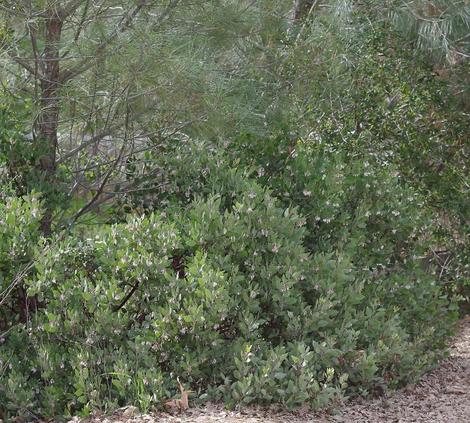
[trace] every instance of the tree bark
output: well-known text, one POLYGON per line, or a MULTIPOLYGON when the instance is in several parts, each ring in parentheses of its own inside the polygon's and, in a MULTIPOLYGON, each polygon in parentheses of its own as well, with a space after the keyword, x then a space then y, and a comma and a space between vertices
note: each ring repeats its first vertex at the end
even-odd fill
MULTIPOLYGON (((40 105, 40 109, 37 122, 37 130, 36 132, 37 140, 40 144, 40 157, 37 166, 41 178, 49 193, 53 192, 56 184, 56 158, 58 142, 59 104, 60 76, 60 44, 63 21, 56 12, 52 12, 46 21, 46 32, 45 45, 42 59, 44 63, 44 72, 41 76, 40 85, 41 92, 40 105)), ((52 225, 52 209, 51 198, 46 198, 47 203, 45 213, 41 223, 41 229, 46 236, 51 235, 52 225)))
POLYGON ((298 21, 298 20, 301 16, 302 7, 305 1, 306 0, 294 0, 293 9, 292 7, 291 16, 291 21, 294 22, 298 21))
POLYGON ((294 0, 294 3, 291 12, 291 22, 294 23, 298 21, 304 17, 309 14, 310 9, 317 3, 315 0, 294 0))

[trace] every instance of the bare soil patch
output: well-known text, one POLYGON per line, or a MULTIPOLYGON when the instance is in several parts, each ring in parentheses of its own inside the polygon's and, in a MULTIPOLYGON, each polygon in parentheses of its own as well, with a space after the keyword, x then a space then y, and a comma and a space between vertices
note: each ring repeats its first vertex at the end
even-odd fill
POLYGON ((400 423, 416 422, 429 423, 463 423, 470 422, 470 316, 462 320, 460 334, 451 345, 450 354, 437 368, 423 377, 419 384, 391 393, 384 397, 375 400, 353 401, 343 406, 333 415, 303 412, 291 413, 263 409, 251 408, 240 411, 229 411, 218 405, 208 405, 202 408, 194 408, 187 410, 184 414, 174 415, 159 413, 148 415, 138 415, 132 407, 116 412, 113 416, 87 419, 86 423, 192 423, 265 423, 338 422, 347 423, 366 422, 383 423, 387 422, 400 423))

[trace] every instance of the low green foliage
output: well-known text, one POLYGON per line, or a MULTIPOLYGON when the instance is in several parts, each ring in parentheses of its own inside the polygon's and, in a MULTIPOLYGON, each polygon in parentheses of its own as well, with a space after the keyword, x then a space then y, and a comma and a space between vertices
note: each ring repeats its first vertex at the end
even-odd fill
MULTIPOLYGON (((348 192, 360 203, 331 216, 331 227, 319 225, 318 214, 324 219, 330 211, 321 196, 321 183, 290 189, 294 197, 307 189, 316 190, 302 208, 307 218, 295 207, 287 207, 269 189, 238 171, 221 171, 219 177, 230 182, 224 192, 195 197, 184 209, 171 206, 163 213, 152 213, 145 217, 130 217, 127 222, 101 228, 82 239, 70 235, 53 243, 47 250, 27 253, 36 259, 34 270, 26 282, 29 296, 36 298, 41 306, 27 322, 10 326, 0 353, 2 369, 1 399, 6 414, 53 416, 109 408, 132 403, 144 410, 158 406, 176 389, 176 377, 198 390, 200 398, 222 399, 231 406, 252 403, 280 403, 290 408, 306 403, 314 407, 328 407, 345 395, 374 393, 415 379, 438 358, 455 318, 454 309, 433 276, 423 271, 414 239, 423 232, 419 203, 409 190, 402 190, 391 175, 358 196, 357 187, 372 181, 359 168, 350 169, 341 184, 327 184, 333 198, 348 205, 348 192), (352 177, 354 190, 341 193, 352 177), (389 194, 383 198, 376 196, 378 188, 389 194)), ((24 240, 24 231, 36 231, 34 221, 20 233, 12 232, 13 242, 24 240)), ((338 171, 338 157, 333 157, 331 166, 338 171)), ((321 182, 324 175, 336 173, 332 171, 315 174, 321 182)), ((302 160, 294 168, 303 173, 302 160)), ((5 207, 1 219, 8 219, 5 207)), ((209 181, 218 177, 212 172, 209 181)))
POLYGON ((10 188, 4 187, 0 195, 0 299, 2 307, 0 307, 0 331, 10 330, 13 325, 23 322, 27 317, 28 309, 28 300, 23 284, 17 281, 15 277, 27 269, 30 261, 44 245, 39 228, 39 221, 42 215, 41 203, 36 195, 20 198, 13 196, 10 188))

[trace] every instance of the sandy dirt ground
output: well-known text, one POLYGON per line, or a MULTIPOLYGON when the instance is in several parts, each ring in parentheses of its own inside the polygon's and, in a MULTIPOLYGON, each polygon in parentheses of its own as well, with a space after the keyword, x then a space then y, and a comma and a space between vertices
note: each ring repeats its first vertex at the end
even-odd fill
POLYGON ((150 415, 138 415, 133 407, 128 407, 109 417, 95 417, 85 423, 208 423, 292 423, 315 422, 324 423, 331 422, 354 423, 358 422, 391 423, 423 422, 428 423, 470 423, 470 315, 462 321, 460 334, 451 345, 450 356, 440 364, 438 368, 423 377, 420 383, 392 393, 385 397, 373 400, 356 401, 346 404, 332 415, 303 412, 291 413, 252 408, 241 411, 227 411, 222 406, 208 405, 203 408, 194 408, 187 410, 184 414, 172 415, 161 413, 150 415))

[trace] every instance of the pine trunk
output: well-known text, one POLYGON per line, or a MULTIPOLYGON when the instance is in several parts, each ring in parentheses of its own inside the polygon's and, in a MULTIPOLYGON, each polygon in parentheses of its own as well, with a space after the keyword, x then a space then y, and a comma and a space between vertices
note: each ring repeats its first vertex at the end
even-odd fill
MULTIPOLYGON (((56 157, 58 142, 59 102, 60 76, 60 45, 62 26, 63 23, 59 17, 55 16, 51 16, 46 23, 46 42, 43 55, 44 71, 40 84, 41 91, 40 108, 37 124, 37 141, 41 144, 40 149, 41 153, 38 165, 38 170, 49 193, 53 191, 56 183, 56 157)), ((46 210, 41 223, 41 229, 46 236, 50 235, 52 230, 52 206, 49 198, 47 198, 46 210)))

